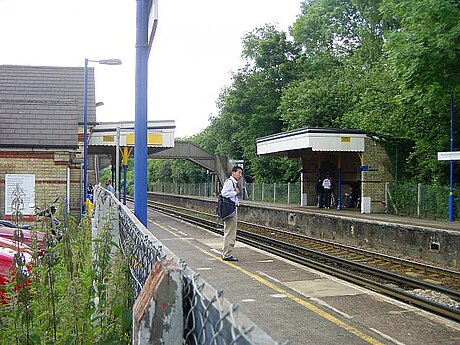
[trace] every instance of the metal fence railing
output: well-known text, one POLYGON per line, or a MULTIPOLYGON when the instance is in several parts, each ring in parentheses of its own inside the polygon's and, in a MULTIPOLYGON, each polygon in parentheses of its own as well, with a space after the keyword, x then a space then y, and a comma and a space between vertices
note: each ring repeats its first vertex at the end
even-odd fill
MULTIPOLYGON (((300 183, 246 183, 244 189, 244 198, 248 200, 257 201, 272 202, 290 204, 300 204, 300 183)), ((211 183, 183 183, 161 182, 154 182, 150 184, 150 192, 158 192, 174 194, 197 196, 216 196, 221 191, 216 191, 211 183)))
POLYGON ((155 263, 162 260, 174 260, 181 268, 183 285, 182 291, 184 323, 183 336, 183 344, 240 344, 244 345, 261 344, 279 344, 239 311, 238 305, 232 304, 224 298, 222 290, 216 290, 207 283, 182 260, 178 258, 163 245, 158 239, 153 236, 128 208, 116 199, 113 194, 102 188, 96 188, 94 192, 95 198, 95 218, 96 228, 99 221, 103 219, 107 222, 107 217, 113 218, 113 223, 119 223, 119 244, 125 256, 129 258, 133 289, 136 299, 142 289, 155 263))
MULTIPOLYGON (((398 215, 412 217, 432 219, 448 219, 448 207, 449 187, 445 186, 431 185, 425 185, 409 182, 398 181, 386 184, 385 197, 386 212, 398 215)), ((300 205, 301 196, 300 183, 245 183, 244 196, 246 200, 267 202, 271 203, 300 205)), ((194 184, 178 183, 169 183, 155 182, 150 185, 152 192, 159 192, 195 196, 216 196, 220 191, 213 191, 210 183, 198 183, 194 184)), ((460 219, 460 194, 457 188, 454 192, 454 215, 455 219, 460 219)), ((345 200, 344 194, 341 201, 345 200)))
POLYGON ((212 196, 217 194, 215 188, 213 184, 209 182, 205 183, 184 183, 162 182, 154 182, 149 184, 149 191, 154 192, 159 192, 163 193, 183 195, 204 196, 212 196))

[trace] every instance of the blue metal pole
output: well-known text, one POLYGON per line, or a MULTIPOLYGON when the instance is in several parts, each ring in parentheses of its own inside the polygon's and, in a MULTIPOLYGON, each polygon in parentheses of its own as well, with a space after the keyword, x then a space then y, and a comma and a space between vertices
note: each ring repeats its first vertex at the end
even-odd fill
POLYGON ((338 210, 342 210, 341 196, 342 194, 342 169, 340 166, 338 169, 338 177, 337 196, 337 205, 336 209, 338 210))
POLYGON ((136 8, 137 12, 136 19, 136 57, 135 80, 135 134, 134 157, 134 212, 137 218, 147 227, 147 91, 148 59, 148 45, 147 0, 136 0, 136 8))
POLYGON ((242 199, 245 200, 246 200, 246 182, 245 178, 246 174, 246 168, 245 161, 243 161, 243 168, 242 185, 242 199))
MULTIPOLYGON (((454 161, 450 159, 450 180, 449 203, 449 211, 448 220, 450 221, 454 221, 454 181, 453 183, 454 175, 454 161)), ((450 111, 451 118, 450 139, 450 152, 454 151, 454 93, 452 90, 451 95, 451 104, 450 111)))
POLYGON ((87 150, 88 150, 87 129, 88 125, 87 121, 88 113, 87 115, 88 107, 88 59, 85 59, 84 74, 84 134, 83 138, 84 144, 84 175, 83 194, 84 198, 81 208, 81 213, 83 214, 85 210, 84 202, 86 201, 87 197, 87 163, 88 159, 87 150))

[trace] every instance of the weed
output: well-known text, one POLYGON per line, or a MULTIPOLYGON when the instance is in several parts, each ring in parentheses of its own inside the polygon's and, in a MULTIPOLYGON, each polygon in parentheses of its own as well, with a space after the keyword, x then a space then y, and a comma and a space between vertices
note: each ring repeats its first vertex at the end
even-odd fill
POLYGON ((131 318, 133 298, 131 291, 128 264, 120 251, 112 241, 112 229, 110 219, 106 222, 106 226, 99 230, 98 239, 92 239, 90 220, 84 216, 79 224, 71 215, 66 215, 63 222, 62 237, 59 243, 52 239, 49 226, 41 224, 41 228, 36 230, 46 232, 47 245, 43 255, 36 245, 32 246, 34 262, 28 273, 18 267, 10 276, 8 283, 2 287, 9 302, 0 306, 0 344, 123 344, 129 344, 131 340, 131 318))

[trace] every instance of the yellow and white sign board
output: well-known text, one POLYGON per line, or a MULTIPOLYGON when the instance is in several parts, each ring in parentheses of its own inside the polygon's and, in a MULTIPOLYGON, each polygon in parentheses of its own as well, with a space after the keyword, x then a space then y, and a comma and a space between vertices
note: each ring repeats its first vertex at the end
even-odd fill
MULTIPOLYGON (((117 129, 119 129, 119 141, 118 145, 122 147, 127 146, 134 146, 135 142, 134 123, 119 122, 121 123, 103 123, 97 124, 91 132, 89 145, 94 146, 117 146, 117 129)), ((174 130, 175 128, 174 121, 154 121, 148 123, 147 144, 148 147, 174 147, 174 130)))

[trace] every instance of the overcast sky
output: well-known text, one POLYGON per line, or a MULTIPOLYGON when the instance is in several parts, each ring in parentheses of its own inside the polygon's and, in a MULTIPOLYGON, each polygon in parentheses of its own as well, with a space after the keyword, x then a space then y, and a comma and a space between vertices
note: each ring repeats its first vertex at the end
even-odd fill
MULTIPOLYGON (((149 60, 148 111, 149 120, 164 119, 176 121, 176 137, 191 136, 207 127, 209 115, 217 115, 215 103, 221 89, 231 84, 230 73, 244 65, 240 58, 242 37, 248 32, 267 23, 274 24, 286 32, 300 12, 300 0, 159 0, 159 23, 149 60)), ((97 109, 97 121, 134 121, 135 51, 136 0, 0 0, 0 64, 48 66, 84 66, 84 58, 96 60, 116 57, 124 62, 122 66, 107 66, 94 64, 96 80, 96 100, 106 104, 97 109)))

